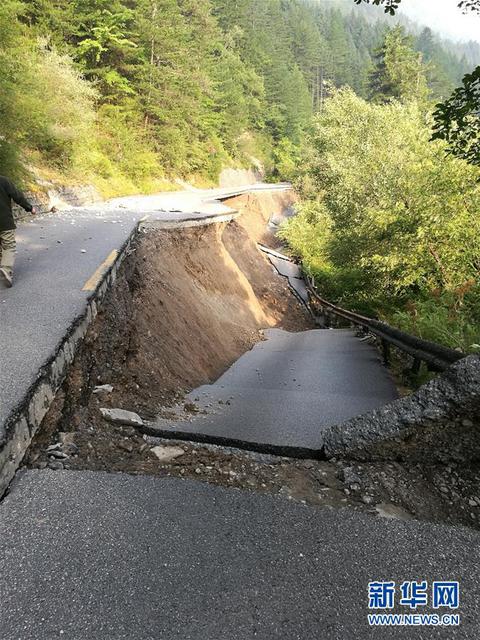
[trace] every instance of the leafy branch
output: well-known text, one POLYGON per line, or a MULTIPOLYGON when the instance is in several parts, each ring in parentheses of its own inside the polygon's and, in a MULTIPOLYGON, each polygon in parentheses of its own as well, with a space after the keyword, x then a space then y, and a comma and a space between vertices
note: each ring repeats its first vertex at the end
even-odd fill
MULTIPOLYGON (((396 12, 401 4, 402 0, 353 0, 358 5, 363 4, 361 3, 371 4, 379 6, 384 6, 385 12, 391 15, 395 15, 396 12)), ((465 11, 475 11, 480 13, 480 0, 461 0, 458 5, 458 7, 465 11)))

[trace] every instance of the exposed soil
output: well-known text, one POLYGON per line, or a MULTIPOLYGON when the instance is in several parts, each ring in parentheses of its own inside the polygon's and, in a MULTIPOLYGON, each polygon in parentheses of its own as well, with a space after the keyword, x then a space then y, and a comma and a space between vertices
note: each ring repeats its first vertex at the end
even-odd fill
POLYGON ((215 380, 241 355, 261 339, 263 328, 277 326, 294 332, 313 328, 310 316, 291 293, 284 279, 278 276, 254 244, 258 241, 275 246, 264 225, 272 212, 289 203, 277 196, 266 204, 248 195, 231 203, 246 211, 236 222, 192 230, 151 232, 140 238, 120 272, 117 282, 90 331, 25 460, 27 467, 83 469, 183 477, 259 492, 279 493, 291 499, 331 508, 347 507, 387 517, 412 518, 480 527, 480 469, 475 466, 412 465, 395 463, 353 464, 347 461, 295 460, 212 446, 162 440, 143 435, 133 428, 113 425, 101 419, 99 407, 116 407, 138 412, 149 420, 178 402, 192 389, 215 380), (174 445, 184 452, 171 462, 160 462, 152 448, 174 445), (93 393, 95 386, 110 383, 114 389, 112 393, 93 393))
MULTIPOLYGON (((313 328, 311 316, 290 291, 287 280, 278 275, 256 245, 261 229, 262 241, 269 241, 264 234, 264 210, 258 206, 234 222, 180 230, 153 230, 140 235, 120 270, 115 285, 109 294, 79 351, 66 381, 54 402, 27 456, 27 464, 59 432, 95 433, 97 454, 111 466, 116 462, 110 457, 110 428, 100 416, 99 407, 117 407, 140 413, 144 419, 152 419, 164 408, 177 402, 192 389, 215 380, 244 353, 263 337, 263 329, 277 326, 289 331, 300 331, 313 328), (113 392, 103 397, 92 393, 97 385, 113 385, 113 392)), ((268 199, 268 206, 277 212, 289 204, 291 196, 280 193, 268 199)), ((81 452, 88 459, 90 450, 79 435, 81 452)))
POLYGON ((74 432, 53 434, 48 444, 58 444, 58 451, 49 454, 46 450, 47 441, 30 453, 29 466, 104 471, 188 478, 228 487, 235 487, 261 493, 275 493, 313 506, 335 508, 345 507, 387 518, 425 520, 480 528, 480 501, 479 466, 467 466, 413 465, 393 463, 357 464, 342 460, 331 461, 301 460, 257 454, 236 449, 159 439, 142 435, 133 428, 109 425, 108 430, 93 424, 88 428, 81 428, 74 432), (160 462, 153 450, 159 446, 167 448, 174 446, 185 452, 170 462, 160 462))
POLYGON ((232 208, 242 213, 242 215, 239 219, 239 223, 250 238, 273 248, 282 248, 283 242, 269 229, 268 224, 271 218, 276 214, 295 204, 296 198, 293 193, 271 192, 266 192, 259 197, 254 193, 232 198, 228 203, 232 208))

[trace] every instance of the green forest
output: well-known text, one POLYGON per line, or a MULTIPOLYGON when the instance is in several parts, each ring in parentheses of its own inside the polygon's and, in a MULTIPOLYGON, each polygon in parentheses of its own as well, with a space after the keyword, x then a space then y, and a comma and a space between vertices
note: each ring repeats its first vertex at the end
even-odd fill
MULTIPOLYGON (((104 197, 165 189, 178 177, 202 184, 215 184, 223 167, 263 167, 268 180, 294 180, 301 198, 298 216, 281 232, 332 300, 379 317, 418 334, 462 349, 475 350, 480 341, 479 228, 480 193, 478 165, 448 154, 449 143, 471 158, 473 153, 457 130, 442 134, 445 140, 433 140, 435 104, 448 99, 465 78, 480 62, 479 43, 452 44, 430 30, 384 15, 380 7, 324 0, 5 0, 0 5, 0 172, 31 186, 42 179, 68 184, 93 183, 104 197)), ((448 110, 463 103, 456 99, 436 113, 448 120, 448 110)))
MULTIPOLYGON (((291 178, 298 165, 298 153, 311 126, 313 115, 320 109, 331 88, 349 85, 360 97, 369 98, 369 78, 378 47, 388 26, 357 10, 339 10, 334 2, 291 0, 28 0, 4 0, 0 8, 0 112, 0 163, 4 174, 27 178, 33 167, 38 176, 66 181, 93 182, 105 195, 154 190, 173 177, 187 177, 214 183, 222 167, 262 164, 273 178, 291 178)), ((465 50, 440 41, 428 28, 415 34, 413 45, 427 64, 428 85, 433 99, 446 97, 473 66, 472 56, 480 58, 480 50, 465 50)))

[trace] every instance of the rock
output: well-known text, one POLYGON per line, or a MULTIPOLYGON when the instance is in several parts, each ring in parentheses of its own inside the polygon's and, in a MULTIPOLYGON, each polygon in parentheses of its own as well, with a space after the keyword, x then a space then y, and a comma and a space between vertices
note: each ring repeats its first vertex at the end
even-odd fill
MULTIPOLYGON (((198 413, 199 411, 199 409, 194 403, 188 402, 184 404, 184 410, 185 412, 194 413, 198 413)), ((206 405, 209 406, 211 405, 206 405)))
POLYGON ((48 463, 48 468, 55 471, 58 470, 63 470, 64 468, 64 466, 62 462, 58 461, 55 460, 48 463))
POLYGON ((173 446, 157 446, 151 449, 151 451, 159 460, 160 462, 165 463, 170 462, 180 457, 186 453, 182 448, 173 446))
POLYGON ((468 502, 469 506, 474 507, 478 506, 477 503, 476 499, 472 498, 470 498, 468 502))
POLYGON ((353 489, 353 485, 361 485, 361 479, 357 472, 355 471, 353 467, 345 467, 340 473, 341 477, 346 485, 353 489))
POLYGON ((95 387, 93 391, 94 394, 108 393, 112 393, 114 389, 113 385, 108 384, 104 384, 106 385, 100 385, 95 387))
POLYGON ((141 417, 137 414, 133 412, 128 411, 121 409, 113 409, 101 408, 100 411, 102 415, 106 420, 115 424, 120 424, 137 427, 142 427, 144 423, 141 417))
POLYGON ((127 452, 130 453, 133 451, 134 447, 132 443, 127 440, 123 440, 118 443, 118 447, 127 452))
POLYGON ((65 453, 61 451, 55 450, 53 450, 48 452, 48 456, 51 458, 60 459, 60 460, 69 458, 67 457, 69 456, 65 453))
POLYGON ((379 516, 387 519, 410 520, 413 516, 404 509, 396 505, 389 503, 381 503, 374 506, 379 516))
POLYGON ((50 453, 54 451, 58 451, 61 450, 62 446, 62 442, 58 442, 56 443, 51 445, 46 449, 47 453, 50 453))
POLYGON ((368 495, 364 495, 363 497, 362 495, 362 500, 364 503, 365 504, 369 505, 373 503, 374 499, 372 496, 368 495))

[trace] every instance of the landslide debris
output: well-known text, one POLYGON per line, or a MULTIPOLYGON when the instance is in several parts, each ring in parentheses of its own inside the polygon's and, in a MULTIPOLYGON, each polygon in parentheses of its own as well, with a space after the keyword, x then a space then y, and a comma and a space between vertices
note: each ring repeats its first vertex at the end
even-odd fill
MULTIPOLYGON (((87 468, 97 456, 107 470, 115 465, 117 453, 114 425, 104 419, 101 410, 118 409, 136 413, 148 420, 181 400, 188 391, 215 380, 244 353, 263 337, 262 329, 275 327, 298 331, 314 328, 311 316, 290 291, 287 281, 276 274, 268 260, 257 248, 258 235, 265 225, 262 211, 255 209, 232 222, 178 230, 150 230, 138 235, 128 257, 120 269, 114 286, 107 296, 79 351, 65 383, 56 398, 28 454, 27 464, 38 462, 37 455, 56 440, 56 433, 73 432, 80 456, 87 468)), ((268 205, 279 211, 290 204, 291 196, 287 193, 280 193, 268 199, 268 205)))
MULTIPOLYGON (((100 408, 121 409, 137 412, 144 419, 154 418, 159 412, 168 418, 169 408, 181 401, 187 391, 215 380, 243 353, 262 338, 262 328, 275 326, 294 331, 312 328, 310 317, 290 292, 285 280, 276 275, 265 257, 255 247, 257 241, 277 247, 266 227, 272 206, 246 196, 234 202, 237 208, 245 208, 245 215, 233 223, 192 230, 153 232, 141 237, 120 272, 117 282, 80 350, 69 375, 27 454, 26 465, 37 468, 108 471, 188 478, 251 491, 272 493, 325 508, 347 508, 389 518, 412 518, 480 528, 480 465, 464 461, 441 464, 433 459, 413 462, 330 460, 295 460, 220 447, 159 439, 144 435, 134 427, 103 420, 100 408)), ((289 205, 277 195, 274 211, 289 205)), ((185 405, 185 412, 196 408, 185 405)))

